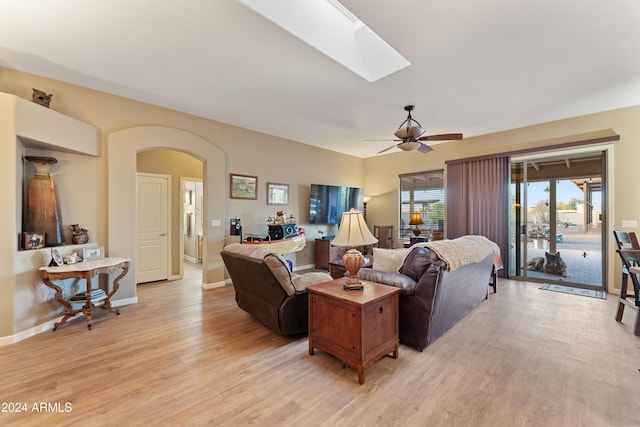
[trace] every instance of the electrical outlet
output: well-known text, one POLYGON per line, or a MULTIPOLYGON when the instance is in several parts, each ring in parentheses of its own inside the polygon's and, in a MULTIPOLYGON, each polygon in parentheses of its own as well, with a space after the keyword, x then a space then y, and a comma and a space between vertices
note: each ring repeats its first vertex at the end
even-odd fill
POLYGON ((624 228, 637 228, 637 220, 622 220, 621 223, 621 227, 624 228))

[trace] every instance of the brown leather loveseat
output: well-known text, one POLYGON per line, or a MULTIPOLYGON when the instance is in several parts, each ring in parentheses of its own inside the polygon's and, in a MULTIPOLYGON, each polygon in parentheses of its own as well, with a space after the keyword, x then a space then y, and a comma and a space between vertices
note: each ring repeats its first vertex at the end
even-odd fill
POLYGON ((489 279, 492 273, 494 257, 500 251, 496 244, 482 236, 464 236, 457 239, 415 244, 404 258, 397 272, 361 269, 357 276, 362 280, 379 283, 400 288, 399 305, 399 334, 400 341, 421 351, 454 325, 487 297, 489 279))
POLYGON ((280 254, 267 250, 256 245, 245 245, 233 243, 226 246, 221 253, 224 262, 234 287, 236 301, 239 307, 250 314, 266 326, 279 334, 287 336, 303 334, 307 334, 308 316, 308 295, 306 290, 307 286, 332 280, 331 276, 327 273, 321 272, 314 272, 303 274, 291 273, 285 260, 280 254))

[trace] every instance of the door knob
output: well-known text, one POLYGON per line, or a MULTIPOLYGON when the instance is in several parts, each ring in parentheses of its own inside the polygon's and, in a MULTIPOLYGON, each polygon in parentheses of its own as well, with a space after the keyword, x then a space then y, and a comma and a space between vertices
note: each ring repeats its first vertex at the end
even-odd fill
POLYGON ((160 236, 166 236, 166 233, 160 233, 160 236))

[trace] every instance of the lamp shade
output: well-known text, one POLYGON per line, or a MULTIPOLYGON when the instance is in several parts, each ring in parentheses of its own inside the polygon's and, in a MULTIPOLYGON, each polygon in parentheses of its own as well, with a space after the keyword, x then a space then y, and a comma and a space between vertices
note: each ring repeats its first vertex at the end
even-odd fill
POLYGON ((336 246, 345 246, 351 248, 343 255, 342 259, 344 267, 349 272, 349 277, 343 286, 347 289, 363 289, 363 286, 357 278, 358 272, 364 264, 364 256, 354 247, 372 245, 378 241, 369 230, 364 219, 362 212, 352 209, 347 212, 343 212, 340 225, 336 237, 331 243, 336 246))
POLYGON ((409 225, 419 225, 424 224, 420 213, 418 212, 414 212, 416 213, 411 214, 409 225))
POLYGON ((336 236, 332 243, 333 245, 338 246, 354 247, 361 246, 372 245, 378 242, 378 241, 369 230, 361 211, 351 209, 351 210, 342 214, 341 222, 336 236))

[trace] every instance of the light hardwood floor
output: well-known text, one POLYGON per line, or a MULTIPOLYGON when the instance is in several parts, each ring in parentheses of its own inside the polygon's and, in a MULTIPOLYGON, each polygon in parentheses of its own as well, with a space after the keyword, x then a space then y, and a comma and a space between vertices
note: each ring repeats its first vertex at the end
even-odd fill
POLYGON ((584 426, 640 425, 640 338, 631 335, 632 313, 626 313, 622 325, 614 321, 616 297, 603 300, 539 290, 537 284, 502 279, 495 293, 422 353, 401 345, 399 359, 385 357, 366 371, 366 383, 358 386, 355 372, 327 353, 318 352, 309 357, 307 338, 284 338, 263 327, 236 306, 232 287, 202 291, 198 277, 191 274, 182 281, 142 285, 138 287, 139 304, 120 307, 122 315, 96 314, 92 331, 87 330, 84 318, 74 320, 55 332, 47 332, 10 346, 0 347, 0 395, 3 403, 27 403, 27 412, 19 414, 0 413, 0 425, 33 426, 53 425, 228 426, 247 425, 278 426, 584 426), (33 412, 33 404, 60 402, 62 412, 33 412))

